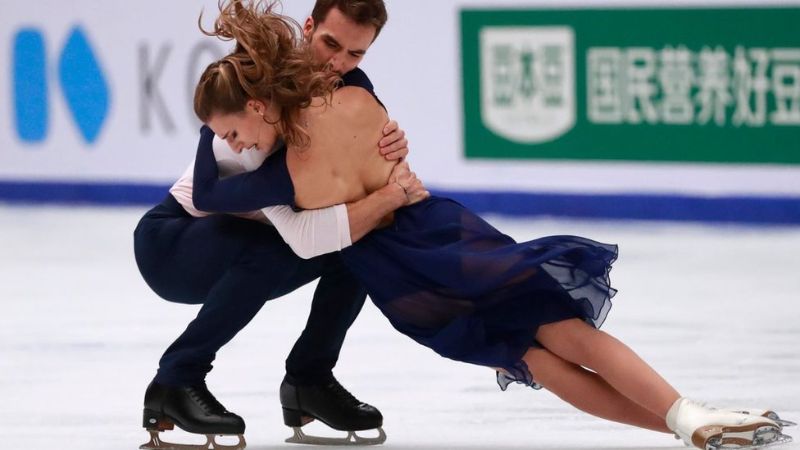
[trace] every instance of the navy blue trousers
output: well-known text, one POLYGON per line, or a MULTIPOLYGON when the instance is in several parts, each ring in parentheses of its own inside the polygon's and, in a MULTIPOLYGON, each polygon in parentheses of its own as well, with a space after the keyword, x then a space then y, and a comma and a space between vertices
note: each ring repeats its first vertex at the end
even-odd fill
POLYGON ((161 297, 172 302, 203 305, 197 316, 162 356, 154 381, 169 385, 183 386, 201 383, 210 370, 217 351, 250 322, 267 300, 282 296, 313 280, 321 278, 314 294, 310 315, 305 328, 286 360, 287 374, 299 384, 315 384, 327 379, 337 361, 346 333, 363 306, 367 292, 344 266, 337 252, 304 261, 295 255, 272 226, 228 215, 217 215, 201 218, 191 217, 170 194, 166 199, 143 216, 134 233, 134 247, 137 264, 146 283, 161 297))

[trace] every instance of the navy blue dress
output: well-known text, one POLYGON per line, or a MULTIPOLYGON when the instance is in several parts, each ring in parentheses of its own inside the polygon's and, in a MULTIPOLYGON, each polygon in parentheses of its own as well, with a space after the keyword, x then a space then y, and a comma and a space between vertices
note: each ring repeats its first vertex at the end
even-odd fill
MULTIPOLYGON (((420 203, 396 210, 393 225, 372 232, 341 252, 344 263, 363 284, 372 300, 397 330, 445 357, 459 361, 504 369, 516 380, 532 385, 532 377, 521 358, 529 348, 538 346, 534 336, 540 325, 578 317, 597 327, 602 324, 611 306, 610 300, 616 292, 609 284, 609 272, 617 254, 617 247, 574 236, 554 236, 518 243, 454 200, 433 196, 420 203)), ((294 190, 286 164, 286 148, 281 149, 254 172, 219 180, 215 160, 208 146, 199 145, 195 168, 195 202, 204 202, 205 209, 223 212, 243 212, 277 204, 294 204, 294 190)), ((201 140, 213 138, 213 132, 204 127, 201 140)))
POLYGON ((469 363, 505 369, 517 380, 532 384, 531 376, 521 358, 529 348, 537 346, 535 334, 540 325, 579 317, 599 328, 611 307, 610 300, 616 291, 609 286, 609 270, 617 255, 617 247, 574 236, 554 236, 518 243, 457 202, 447 198, 433 197, 423 202, 397 210, 392 226, 372 232, 342 252, 343 260, 355 276, 364 284, 371 299, 397 330, 448 358, 469 363))

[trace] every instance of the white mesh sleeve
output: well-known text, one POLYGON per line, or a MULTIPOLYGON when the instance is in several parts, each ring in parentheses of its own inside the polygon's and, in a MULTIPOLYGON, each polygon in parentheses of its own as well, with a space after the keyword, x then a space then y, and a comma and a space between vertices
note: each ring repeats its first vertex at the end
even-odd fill
POLYGON ((262 212, 272 223, 282 237, 297 255, 305 259, 341 250, 351 245, 349 222, 346 205, 341 204, 335 206, 321 209, 296 212, 289 206, 282 205, 263 208, 262 212))

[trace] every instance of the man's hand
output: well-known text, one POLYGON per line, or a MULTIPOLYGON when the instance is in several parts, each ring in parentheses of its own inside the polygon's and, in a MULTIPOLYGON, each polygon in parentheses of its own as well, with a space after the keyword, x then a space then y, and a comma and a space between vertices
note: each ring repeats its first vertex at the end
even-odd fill
POLYGON ((408 163, 404 161, 398 164, 394 167, 389 179, 389 185, 394 184, 400 188, 405 196, 404 206, 411 205, 430 197, 430 193, 425 188, 421 180, 417 178, 415 173, 411 171, 408 163))
POLYGON ((408 147, 408 141, 405 137, 405 132, 399 128, 398 123, 392 119, 391 121, 387 123, 383 130, 384 137, 379 141, 380 153, 388 160, 402 160, 409 152, 408 147))

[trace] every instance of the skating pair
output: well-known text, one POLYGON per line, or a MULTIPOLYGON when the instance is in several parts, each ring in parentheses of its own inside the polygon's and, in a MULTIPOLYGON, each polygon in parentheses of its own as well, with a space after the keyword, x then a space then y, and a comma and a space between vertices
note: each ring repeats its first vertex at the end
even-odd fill
MULTIPOLYGON (((210 392, 205 385, 189 387, 169 387, 154 382, 149 385, 145 395, 143 425, 150 435, 150 440, 139 449, 160 450, 241 450, 247 446, 244 437, 245 423, 241 417, 227 410, 210 392), (161 440, 160 432, 173 429, 176 425, 186 432, 206 435, 206 443, 197 445, 172 443, 161 440), (238 443, 232 445, 220 444, 215 436, 232 436, 238 438, 238 443)), ((281 385, 280 394, 285 424, 293 428, 294 435, 285 441, 291 443, 325 445, 374 445, 384 443, 386 436, 382 429, 382 415, 376 408, 359 401, 342 386, 332 376, 326 383, 308 386, 298 385, 285 378, 281 385), (348 432, 347 436, 341 438, 319 437, 306 435, 300 428, 315 419, 321 421, 333 429, 348 432), (378 430, 378 436, 373 438, 362 437, 355 432, 373 429, 378 430)))

